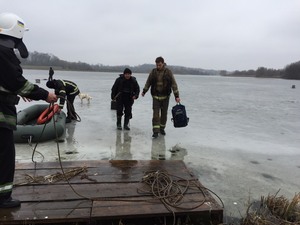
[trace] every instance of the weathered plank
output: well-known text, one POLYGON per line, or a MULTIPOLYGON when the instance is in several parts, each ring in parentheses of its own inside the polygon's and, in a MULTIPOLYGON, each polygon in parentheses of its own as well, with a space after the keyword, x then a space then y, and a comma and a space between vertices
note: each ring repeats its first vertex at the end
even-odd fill
POLYGON ((30 183, 30 181, 25 179, 26 174, 34 178, 57 174, 62 172, 60 163, 56 162, 16 164, 15 184, 24 184, 19 186, 15 186, 13 192, 13 196, 22 201, 21 207, 17 209, 0 209, 0 224, 38 223, 41 224, 52 223, 65 224, 73 222, 88 222, 92 220, 100 221, 109 219, 136 218, 144 218, 164 216, 180 215, 185 215, 210 216, 218 219, 215 221, 218 223, 222 221, 223 210, 202 185, 197 178, 190 172, 182 161, 164 161, 152 160, 148 161, 122 160, 113 160, 111 161, 88 161, 62 162, 62 166, 65 172, 71 169, 82 167, 87 167, 85 171, 71 178, 68 182, 62 180, 53 183, 45 182, 30 183), (162 199, 158 199, 148 192, 150 188, 145 184, 141 182, 146 173, 150 171, 166 171, 173 181, 180 182, 182 190, 189 182, 189 187, 186 191, 178 206, 164 204, 162 199))

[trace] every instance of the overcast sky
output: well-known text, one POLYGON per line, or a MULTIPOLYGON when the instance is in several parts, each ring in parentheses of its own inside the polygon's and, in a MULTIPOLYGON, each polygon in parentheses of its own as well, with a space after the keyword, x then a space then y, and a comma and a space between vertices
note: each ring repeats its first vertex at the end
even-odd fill
POLYGON ((64 60, 75 62, 81 61, 91 64, 116 65, 127 65, 134 66, 149 63, 153 64, 156 56, 163 56, 168 64, 207 69, 241 70, 256 69, 261 66, 269 68, 280 69, 291 63, 300 61, 300 0, 20 0, 19 0, 0 0, 0 12, 12 12, 20 16, 30 29, 24 36, 24 41, 29 51, 36 51, 44 53, 50 53, 64 60))

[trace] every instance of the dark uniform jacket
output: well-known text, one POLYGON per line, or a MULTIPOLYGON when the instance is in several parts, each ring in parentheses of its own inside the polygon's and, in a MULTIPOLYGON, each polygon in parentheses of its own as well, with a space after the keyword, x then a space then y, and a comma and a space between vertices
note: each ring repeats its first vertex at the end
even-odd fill
POLYGON ((118 94, 118 98, 123 93, 129 94, 131 98, 132 97, 135 96, 136 99, 138 99, 140 91, 140 88, 138 83, 135 77, 133 76, 130 77, 130 79, 126 80, 123 74, 119 74, 121 75, 116 79, 114 84, 111 90, 111 99, 115 99, 118 94))
POLYGON ((60 101, 59 104, 60 108, 63 108, 65 101, 65 97, 68 96, 75 95, 75 96, 79 94, 80 92, 77 85, 74 82, 66 80, 54 80, 53 79, 54 83, 55 94, 59 96, 57 97, 60 97, 60 101))
POLYGON ((48 96, 48 91, 43 89, 38 86, 31 83, 26 79, 22 76, 23 72, 19 60, 15 54, 13 49, 5 47, 0 44, 0 127, 4 127, 10 129, 16 129, 16 109, 15 105, 17 105, 19 100, 18 95, 34 100, 46 100, 48 96))

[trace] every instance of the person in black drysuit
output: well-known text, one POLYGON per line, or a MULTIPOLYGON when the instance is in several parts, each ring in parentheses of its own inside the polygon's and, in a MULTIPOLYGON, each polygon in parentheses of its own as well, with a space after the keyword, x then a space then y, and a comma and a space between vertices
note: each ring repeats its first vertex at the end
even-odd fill
POLYGON ((21 206, 21 201, 12 198, 13 184, 15 168, 15 150, 13 130, 16 130, 17 115, 16 106, 20 100, 19 96, 23 97, 24 100, 44 100, 49 103, 57 102, 57 98, 54 93, 50 93, 44 89, 28 81, 23 75, 23 71, 20 65, 20 61, 16 55, 14 49, 18 49, 19 53, 22 58, 27 58, 29 54, 25 45, 22 40, 24 32, 26 31, 26 26, 22 19, 16 15, 11 13, 1 13, 0 16, 0 212, 2 208, 12 208, 21 206))
POLYGON ((129 125, 129 121, 132 117, 132 106, 134 102, 134 100, 138 99, 139 94, 140 92, 140 88, 138 83, 135 77, 133 75, 132 77, 132 72, 130 69, 126 68, 123 73, 119 75, 119 76, 115 81, 112 87, 111 92, 111 100, 115 99, 117 103, 117 129, 122 130, 121 122, 123 114, 125 114, 124 123, 124 129, 126 130, 130 130, 129 125))
POLYGON ((65 97, 67 100, 67 114, 66 123, 70 123, 72 119, 73 120, 77 120, 77 115, 75 111, 74 105, 73 105, 75 98, 80 92, 77 85, 74 82, 66 80, 56 80, 54 79, 47 82, 46 85, 49 88, 55 89, 55 93, 60 99, 59 106, 62 110, 63 109, 65 101, 65 97))

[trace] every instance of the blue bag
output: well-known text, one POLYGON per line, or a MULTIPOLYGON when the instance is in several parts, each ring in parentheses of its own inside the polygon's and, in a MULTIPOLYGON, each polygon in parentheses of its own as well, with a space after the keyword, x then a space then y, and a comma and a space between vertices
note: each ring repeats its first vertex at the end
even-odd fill
POLYGON ((173 118, 170 120, 174 123, 174 127, 177 128, 182 127, 186 127, 188 125, 189 119, 186 112, 185 106, 179 103, 172 107, 172 114, 173 118))

